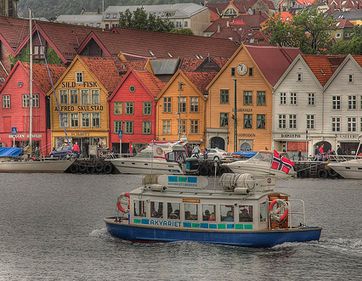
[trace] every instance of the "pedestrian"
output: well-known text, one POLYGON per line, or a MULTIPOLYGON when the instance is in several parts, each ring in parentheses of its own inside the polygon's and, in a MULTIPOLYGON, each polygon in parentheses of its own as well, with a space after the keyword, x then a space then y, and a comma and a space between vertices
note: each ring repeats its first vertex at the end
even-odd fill
POLYGON ((77 142, 75 142, 75 143, 73 146, 72 151, 75 155, 77 159, 80 155, 80 148, 77 142))
POLYGON ((337 152, 336 150, 337 154, 338 155, 343 155, 343 152, 340 146, 341 145, 337 145, 337 152))
POLYGON ((315 146, 314 155, 314 160, 317 161, 319 160, 319 146, 317 145, 315 146))
POLYGON ((302 153, 300 149, 298 152, 298 161, 301 161, 302 159, 302 153))

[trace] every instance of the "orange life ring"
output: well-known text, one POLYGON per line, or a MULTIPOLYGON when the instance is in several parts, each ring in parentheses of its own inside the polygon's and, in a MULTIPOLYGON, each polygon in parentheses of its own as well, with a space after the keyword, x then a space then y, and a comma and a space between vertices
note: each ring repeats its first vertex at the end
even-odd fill
POLYGON ((273 221, 282 222, 288 217, 289 210, 288 208, 288 204, 286 200, 281 199, 277 198, 279 199, 275 199, 270 203, 269 208, 269 210, 270 216, 273 221), (280 212, 282 211, 283 213, 280 212))
POLYGON ((121 193, 117 200, 117 208, 119 212, 123 213, 127 213, 129 212, 130 200, 130 196, 129 192, 124 192, 126 193, 121 193), (126 202, 125 200, 126 198, 126 202))

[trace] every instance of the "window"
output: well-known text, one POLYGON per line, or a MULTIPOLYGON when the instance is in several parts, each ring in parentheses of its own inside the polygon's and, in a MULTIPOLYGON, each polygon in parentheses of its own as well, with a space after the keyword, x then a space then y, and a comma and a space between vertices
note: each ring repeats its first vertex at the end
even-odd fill
POLYGON ((34 45, 33 50, 33 55, 34 59, 43 59, 45 56, 45 46, 41 46, 37 45, 39 46, 34 45))
POLYGON ((90 125, 90 113, 82 113, 82 127, 89 127, 90 125))
POLYGON ((290 94, 290 104, 292 105, 296 105, 297 103, 297 94, 293 92, 291 93, 290 94))
POLYGON ((163 202, 156 202, 152 201, 150 202, 151 208, 151 217, 158 218, 163 218, 163 202))
POLYGON ((362 131, 362 116, 360 119, 360 131, 362 131))
POLYGON ((258 91, 257 94, 257 104, 258 106, 262 106, 266 105, 266 96, 265 91, 258 91))
POLYGON ((340 132, 341 130, 341 118, 339 117, 332 117, 332 131, 335 132, 340 132))
POLYGON ((297 76, 297 80, 298 82, 302 81, 302 73, 298 73, 297 76))
POLYGON ((354 75, 350 74, 348 76, 348 80, 351 84, 353 81, 353 76, 354 75))
POLYGON ((10 102, 10 95, 4 95, 2 99, 3 101, 3 108, 10 108, 11 103, 10 102))
POLYGON ((99 128, 100 126, 100 114, 99 112, 97 113, 92 113, 92 127, 95 128, 99 128))
POLYGON ((114 105, 114 115, 118 115, 122 114, 123 108, 123 103, 121 102, 115 102, 114 105))
POLYGON ((341 97, 339 96, 332 96, 332 108, 335 110, 340 110, 341 108, 341 97))
POLYGON ((190 132, 191 134, 195 134, 199 133, 199 120, 190 120, 191 124, 190 132))
POLYGON ((134 125, 133 121, 126 121, 125 124, 125 128, 124 133, 127 134, 133 134, 133 123, 134 125))
POLYGON ((68 94, 67 90, 60 90, 60 103, 63 104, 68 104, 68 94))
POLYGON ((205 221, 215 221, 216 219, 216 205, 210 204, 203 204, 202 207, 202 216, 203 216, 202 220, 205 221))
POLYGON ((75 73, 76 77, 76 83, 83 83, 83 72, 77 72, 75 73))
POLYGON ((62 128, 64 128, 68 127, 68 114, 66 113, 60 112, 59 115, 60 121, 59 119, 60 123, 60 127, 62 128))
POLYGON ((163 134, 168 135, 166 134, 171 134, 171 120, 163 120, 162 125, 163 130, 163 134))
POLYGON ((286 116, 285 114, 281 114, 279 115, 278 116, 279 124, 279 128, 281 129, 285 129, 286 127, 286 116))
POLYGON ((99 90, 92 90, 92 104, 99 104, 100 102, 100 95, 99 90))
POLYGON ((22 107, 27 107, 31 106, 29 104, 29 95, 25 94, 26 95, 22 95, 22 107))
POLYGON ((307 129, 315 129, 315 115, 309 115, 308 113, 307 118, 307 129))
POLYGON ((234 77, 235 77, 235 67, 232 67, 231 70, 231 76, 234 77))
POLYGON ((290 114, 289 117, 289 128, 292 129, 296 129, 297 126, 296 125, 297 120, 296 119, 296 114, 290 114))
POLYGON ((221 112, 220 115, 220 127, 227 127, 228 125, 228 113, 221 112))
POLYGON ((145 201, 141 200, 134 200, 134 216, 142 217, 146 217, 146 214, 145 201))
POLYGON ((186 112, 186 97, 179 97, 178 100, 178 108, 179 112, 184 113, 186 112))
POLYGON ((356 109, 356 107, 357 97, 355 96, 348 96, 348 109, 352 110, 355 109, 356 109))
POLYGON ((348 117, 347 120, 347 128, 348 132, 356 132, 356 117, 348 117))
POLYGON ((252 128, 252 115, 250 114, 244 114, 244 128, 252 128))
POLYGON ((190 100, 191 101, 190 104, 190 112, 198 112, 199 110, 199 98, 197 97, 191 97, 190 100))
POLYGON ((122 128, 122 121, 114 121, 114 133, 119 133, 122 128))
POLYGON ((87 105, 88 103, 88 90, 81 90, 81 93, 82 105, 87 105))
POLYGON ((227 89, 221 89, 220 92, 220 104, 225 104, 229 103, 229 90, 227 89))
POLYGON ((186 203, 184 204, 185 216, 185 220, 198 220, 198 205, 196 204, 190 204, 186 203))
POLYGON ((252 222, 253 220, 253 206, 249 205, 239 205, 239 222, 252 222))
POLYGON ((232 222, 234 222, 234 206, 232 205, 220 205, 220 211, 221 221, 232 222))
POLYGON ((71 113, 70 115, 71 123, 71 127, 76 128, 79 126, 79 114, 77 113, 71 113))
POLYGON ((236 16, 237 15, 236 11, 232 8, 228 8, 225 12, 224 15, 227 16, 236 16))
POLYGON ((180 203, 167 203, 167 218, 170 219, 180 219, 180 203))
POLYGON ((248 72, 249 76, 253 76, 253 68, 251 67, 249 67, 248 72))
POLYGON ((308 93, 308 105, 315 105, 315 93, 308 93))
POLYGON ((164 100, 163 108, 164 106, 163 111, 166 113, 171 113, 171 97, 164 97, 163 101, 164 100))
POLYGON ((260 129, 265 129, 265 114, 257 114, 257 128, 260 129))
POLYGON ((186 120, 184 119, 180 120, 179 119, 178 133, 181 134, 185 134, 186 132, 186 120))
POLYGON ((268 213, 268 202, 264 202, 259 204, 260 212, 260 222, 265 222, 267 221, 268 213))
POLYGON ((286 104, 286 93, 285 92, 281 92, 280 95, 280 103, 281 105, 286 104))
POLYGON ((151 115, 152 111, 152 103, 150 102, 144 102, 143 105, 143 115, 151 115))
POLYGON ((126 114, 129 115, 135 114, 134 113, 134 103, 132 102, 126 102, 126 114))
POLYGON ((250 91, 244 91, 243 95, 244 97, 244 105, 252 105, 252 92, 250 91))
POLYGON ((33 94, 32 97, 33 101, 32 106, 35 107, 39 107, 39 94, 33 94))
POLYGON ((142 130, 143 134, 147 134, 145 135, 151 134, 151 122, 149 121, 144 121, 142 125, 142 130))
POLYGON ((184 27, 187 28, 188 26, 188 22, 186 21, 184 21, 184 27))
POLYGON ((71 89, 70 92, 70 103, 73 104, 78 104, 78 91, 75 89, 71 89))

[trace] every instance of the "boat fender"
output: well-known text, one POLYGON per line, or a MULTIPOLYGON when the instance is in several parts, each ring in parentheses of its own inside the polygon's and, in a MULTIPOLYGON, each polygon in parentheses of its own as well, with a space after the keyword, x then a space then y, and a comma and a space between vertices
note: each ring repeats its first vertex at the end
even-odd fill
POLYGON ((250 190, 247 188, 237 187, 234 189, 234 193, 237 194, 245 195, 249 194, 250 190))
POLYGON ((103 163, 101 162, 97 162, 95 165, 95 170, 97 173, 101 173, 103 170, 103 163))
POLYGON ((111 163, 106 163, 103 168, 104 172, 107 174, 111 174, 111 173, 113 169, 113 167, 111 163))
POLYGON ((288 204, 286 200, 280 199, 275 199, 270 203, 269 208, 269 210, 270 216, 273 222, 274 221, 279 222, 283 222, 288 216, 288 204))
POLYGON ((322 170, 322 169, 318 171, 318 174, 319 178, 327 178, 328 176, 328 172, 326 170, 322 170))
POLYGON ((80 173, 85 173, 87 169, 87 168, 86 164, 81 162, 79 165, 79 168, 78 169, 80 173))
POLYGON ((79 169, 78 164, 74 163, 73 163, 70 168, 70 173, 74 174, 78 173, 78 167, 79 169))
POLYGON ((130 200, 130 196, 129 192, 124 192, 126 193, 121 193, 117 200, 117 208, 119 212, 123 213, 127 213, 129 212, 130 200))

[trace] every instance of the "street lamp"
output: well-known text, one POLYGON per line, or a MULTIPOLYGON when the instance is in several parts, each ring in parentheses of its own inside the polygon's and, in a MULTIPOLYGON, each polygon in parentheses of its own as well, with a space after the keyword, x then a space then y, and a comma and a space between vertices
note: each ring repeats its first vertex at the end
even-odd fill
POLYGON ((231 71, 231 75, 233 79, 234 83, 234 151, 236 151, 238 150, 237 145, 237 80, 235 74, 235 68, 232 68, 231 71))

